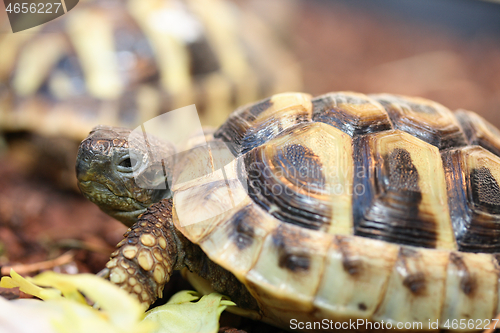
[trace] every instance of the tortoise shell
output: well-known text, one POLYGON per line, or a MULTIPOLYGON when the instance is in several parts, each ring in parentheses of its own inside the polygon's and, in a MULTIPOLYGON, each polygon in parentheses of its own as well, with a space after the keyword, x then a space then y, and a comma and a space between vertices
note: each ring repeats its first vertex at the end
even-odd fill
MULTIPOLYGON (((301 322, 320 321, 325 318, 338 321, 361 318, 389 322, 421 322, 424 326, 438 319, 441 326, 449 319, 490 319, 500 311, 498 294, 500 238, 500 132, 475 113, 461 110, 453 113, 442 105, 425 99, 382 94, 369 96, 350 92, 338 92, 315 97, 298 93, 280 94, 236 110, 214 134, 212 144, 220 140, 230 143, 236 159, 225 166, 226 179, 205 178, 174 189, 174 225, 192 242, 199 245, 209 258, 235 275, 248 289, 259 305, 260 314, 264 320, 289 329, 292 318, 301 322)), ((191 158, 189 163, 180 163, 180 177, 200 167, 191 158)), ((212 148, 213 159, 218 153, 212 148)))

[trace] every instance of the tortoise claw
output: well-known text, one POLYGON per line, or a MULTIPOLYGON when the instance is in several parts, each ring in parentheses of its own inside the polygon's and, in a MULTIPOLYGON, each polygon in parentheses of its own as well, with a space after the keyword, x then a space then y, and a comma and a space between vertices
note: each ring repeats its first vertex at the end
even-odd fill
POLYGON ((96 276, 109 280, 110 276, 110 270, 109 268, 105 268, 103 269, 96 274, 96 276))

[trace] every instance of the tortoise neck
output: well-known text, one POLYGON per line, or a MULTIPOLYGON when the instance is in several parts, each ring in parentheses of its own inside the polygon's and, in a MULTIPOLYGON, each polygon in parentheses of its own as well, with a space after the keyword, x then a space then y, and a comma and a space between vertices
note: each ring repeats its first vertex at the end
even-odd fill
POLYGON ((178 230, 174 228, 175 237, 178 241, 177 247, 178 251, 177 263, 173 269, 181 269, 185 267, 191 272, 208 281, 211 287, 214 291, 227 296, 241 308, 251 310, 260 310, 256 301, 247 289, 244 284, 237 279, 232 273, 213 262, 202 250, 199 246, 192 243, 188 240, 178 230))

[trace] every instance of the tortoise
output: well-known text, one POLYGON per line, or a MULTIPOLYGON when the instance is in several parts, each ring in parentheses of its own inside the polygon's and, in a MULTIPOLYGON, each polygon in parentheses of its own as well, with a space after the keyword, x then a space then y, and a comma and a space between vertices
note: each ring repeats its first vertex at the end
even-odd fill
POLYGON ((378 328, 468 331, 483 329, 500 310, 500 131, 477 114, 464 110, 451 111, 441 104, 422 98, 385 94, 367 95, 351 92, 333 92, 316 97, 303 93, 284 93, 238 108, 217 131, 198 136, 189 143, 190 149, 161 161, 169 186, 144 188, 138 185, 141 177, 150 172, 156 156, 173 156, 173 145, 150 136, 145 149, 131 130, 106 126, 96 127, 80 145, 76 167, 79 186, 83 194, 105 211, 130 227, 113 253, 102 274, 147 305, 159 297, 173 270, 182 269, 195 288, 205 292, 214 290, 230 297, 238 306, 239 313, 290 330, 302 330, 378 328))
POLYGON ((93 127, 100 123, 133 128, 148 119, 179 106, 196 103, 205 125, 219 126, 235 107, 286 89, 300 89, 300 74, 295 59, 280 40, 276 31, 249 10, 245 11, 225 0, 210 0, 94 1, 88 0, 79 2, 77 10, 41 26, 29 30, 34 33, 2 34, 0 39, 0 132, 6 133, 9 142, 29 142, 22 146, 29 148, 27 155, 33 160, 35 174, 39 175, 48 165, 55 166, 59 160, 61 171, 51 169, 46 172, 48 178, 55 174, 55 181, 63 187, 75 183, 74 160, 79 143, 93 127), (275 63, 283 63, 287 71, 277 70, 275 63))

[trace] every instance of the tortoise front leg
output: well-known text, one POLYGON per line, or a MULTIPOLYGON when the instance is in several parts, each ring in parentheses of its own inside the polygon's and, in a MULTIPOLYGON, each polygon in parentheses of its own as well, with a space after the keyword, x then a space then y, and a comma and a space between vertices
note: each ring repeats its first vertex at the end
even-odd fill
POLYGON ((111 254, 111 260, 106 264, 107 269, 103 270, 99 275, 105 275, 109 280, 135 296, 146 308, 159 297, 161 298, 164 287, 169 280, 173 269, 178 269, 176 266, 178 255, 181 245, 177 237, 172 221, 172 199, 164 199, 150 207, 125 234, 124 239, 117 244, 117 250, 111 254))
POLYGON ((230 272, 211 261, 198 245, 193 244, 174 227, 172 220, 172 199, 165 199, 152 205, 125 234, 125 238, 117 245, 118 249, 112 253, 110 261, 106 265, 106 269, 99 274, 134 295, 146 307, 152 304, 158 297, 162 297, 163 288, 169 280, 173 270, 178 270, 185 268, 208 281, 213 290, 228 296, 242 308, 257 310, 258 306, 255 300, 250 294, 244 285, 230 272))

